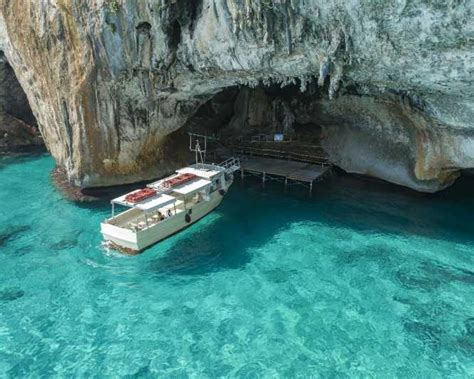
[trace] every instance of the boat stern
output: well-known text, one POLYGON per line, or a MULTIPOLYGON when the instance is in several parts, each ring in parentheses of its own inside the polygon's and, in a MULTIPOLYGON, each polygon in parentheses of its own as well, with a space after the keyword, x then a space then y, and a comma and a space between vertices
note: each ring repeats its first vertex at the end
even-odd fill
POLYGON ((106 222, 102 222, 101 225, 101 231, 103 238, 106 243, 111 244, 114 249, 119 250, 128 254, 136 254, 140 252, 140 248, 138 243, 137 234, 131 230, 119 227, 106 222))

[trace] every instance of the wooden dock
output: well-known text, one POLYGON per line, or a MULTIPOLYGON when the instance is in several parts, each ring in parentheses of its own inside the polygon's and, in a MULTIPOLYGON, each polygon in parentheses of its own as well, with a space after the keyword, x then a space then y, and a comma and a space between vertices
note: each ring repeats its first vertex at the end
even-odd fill
POLYGON ((310 191, 312 191, 313 182, 321 178, 330 170, 331 166, 326 164, 318 164, 286 160, 253 156, 241 157, 241 175, 243 179, 246 173, 257 175, 261 175, 263 184, 267 180, 267 176, 272 176, 284 179, 285 186, 287 186, 289 180, 307 184, 309 184, 310 191))

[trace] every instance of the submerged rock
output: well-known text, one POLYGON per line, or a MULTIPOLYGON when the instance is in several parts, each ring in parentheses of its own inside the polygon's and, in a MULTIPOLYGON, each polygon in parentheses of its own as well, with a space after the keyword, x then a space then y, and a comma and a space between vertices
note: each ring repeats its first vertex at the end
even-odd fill
POLYGON ((354 1, 346 2, 315 0, 310 1, 160 0, 99 0, 94 2, 53 0, 37 1, 4 0, 0 5, 0 43, 26 94, 48 148, 71 182, 80 187, 103 186, 154 178, 184 162, 185 156, 174 132, 184 126, 203 103, 228 87, 276 83, 283 87, 294 82, 304 91, 310 81, 317 81, 326 95, 313 98, 321 111, 311 116, 324 130, 326 148, 332 160, 347 171, 367 174, 422 191, 436 191, 452 183, 461 169, 474 167, 474 78, 473 5, 471 1, 432 3, 420 0, 387 3, 354 1))
POLYGON ((0 290, 0 302, 7 302, 16 300, 24 296, 25 292, 22 290, 18 288, 6 288, 2 290, 0 290))
POLYGON ((10 242, 11 241, 21 236, 25 233, 29 231, 32 227, 25 225, 15 225, 13 226, 9 226, 4 229, 0 229, 0 247, 4 246, 10 242))

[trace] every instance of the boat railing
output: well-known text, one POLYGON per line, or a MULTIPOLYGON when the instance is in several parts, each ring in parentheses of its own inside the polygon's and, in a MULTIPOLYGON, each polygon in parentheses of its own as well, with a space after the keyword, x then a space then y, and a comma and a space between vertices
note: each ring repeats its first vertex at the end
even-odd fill
POLYGON ((217 164, 213 163, 197 163, 192 166, 198 169, 207 170, 224 171, 227 173, 232 173, 240 169, 240 160, 239 158, 231 157, 222 162, 217 164))
POLYGON ((225 173, 232 173, 240 169, 240 159, 235 157, 231 157, 222 162, 217 165, 222 168, 227 172, 225 173))
POLYGON ((196 163, 190 166, 193 167, 199 170, 212 170, 219 171, 222 169, 217 164, 211 163, 196 163))

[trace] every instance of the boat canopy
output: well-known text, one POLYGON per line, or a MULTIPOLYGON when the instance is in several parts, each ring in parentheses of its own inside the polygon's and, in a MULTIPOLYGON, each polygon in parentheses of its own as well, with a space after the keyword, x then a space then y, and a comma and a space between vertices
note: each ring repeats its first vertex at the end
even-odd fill
POLYGON ((119 204, 124 206, 136 208, 142 210, 146 212, 152 211, 154 210, 176 202, 176 198, 175 197, 164 194, 147 199, 141 202, 135 203, 126 202, 125 198, 130 194, 131 194, 137 191, 133 191, 129 193, 112 200, 112 204, 119 204))
POLYGON ((173 188, 173 192, 174 192, 181 195, 190 195, 203 190, 210 186, 211 185, 211 181, 203 179, 199 179, 186 184, 177 188, 173 188))
POLYGON ((165 194, 163 194, 155 198, 154 198, 148 201, 145 201, 136 205, 135 207, 142 210, 146 212, 155 210, 163 207, 167 205, 172 204, 176 202, 176 198, 173 197, 165 194))
POLYGON ((186 167, 182 169, 175 171, 179 174, 193 174, 199 177, 206 179, 211 179, 215 176, 221 173, 221 171, 214 167, 210 165, 209 164, 210 169, 202 169, 194 167, 186 167))

